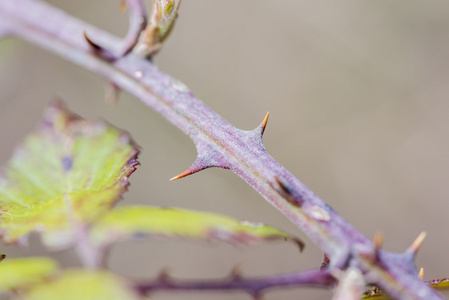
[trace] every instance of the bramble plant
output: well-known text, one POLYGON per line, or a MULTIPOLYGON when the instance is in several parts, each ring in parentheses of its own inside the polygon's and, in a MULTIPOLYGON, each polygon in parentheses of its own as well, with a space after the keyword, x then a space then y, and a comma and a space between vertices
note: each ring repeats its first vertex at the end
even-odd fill
POLYGON ((0 265, 0 297, 15 299, 142 299, 154 292, 164 290, 187 291, 245 291, 257 300, 268 290, 276 288, 310 286, 333 289, 333 299, 445 299, 437 290, 449 287, 449 279, 425 281, 415 265, 415 257, 426 235, 423 231, 403 253, 391 253, 382 249, 383 235, 378 233, 373 239, 367 238, 312 192, 266 152, 262 139, 268 120, 268 113, 255 130, 243 131, 234 127, 195 97, 185 85, 162 72, 151 60, 174 27, 181 0, 154 0, 150 16, 140 0, 126 0, 130 16, 130 25, 127 37, 122 41, 43 2, 36 0, 2 0, 0 4, 0 35, 21 38, 51 51, 106 79, 114 90, 123 89, 134 95, 190 137, 196 146, 197 158, 189 168, 170 180, 176 180, 211 167, 227 169, 239 176, 308 236, 325 253, 322 265, 313 270, 261 277, 246 277, 236 268, 223 280, 174 280, 164 270, 156 279, 134 280, 108 270, 106 258, 112 246, 124 241, 162 237, 222 242, 233 245, 244 245, 274 240, 289 240, 303 250, 304 244, 300 239, 264 224, 237 220, 217 214, 182 209, 147 206, 114 206, 128 188, 128 179, 138 166, 139 148, 129 134, 103 121, 86 120, 72 113, 59 100, 50 104, 38 126, 15 151, 0 180, 0 228, 4 242, 26 246, 30 233, 38 233, 48 251, 74 248, 83 264, 81 269, 62 269, 53 259, 40 257, 4 260, 0 265))

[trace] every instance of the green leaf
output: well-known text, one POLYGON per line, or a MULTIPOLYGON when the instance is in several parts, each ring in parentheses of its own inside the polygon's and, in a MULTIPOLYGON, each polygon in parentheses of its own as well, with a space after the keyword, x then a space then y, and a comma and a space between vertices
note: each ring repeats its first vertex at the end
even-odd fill
POLYGON ((120 207, 104 215, 93 227, 90 233, 93 244, 100 248, 104 248, 118 241, 126 240, 131 238, 150 237, 184 237, 204 240, 209 241, 217 240, 226 242, 232 244, 247 244, 267 240, 290 240, 296 242, 302 250, 303 245, 302 241, 276 229, 259 223, 242 222, 226 216, 216 214, 177 209, 140 206, 133 206, 131 207, 120 207))
POLYGON ((56 272, 57 265, 53 260, 46 258, 25 258, 21 259, 8 259, 0 264, 0 293, 13 289, 22 288, 42 282, 45 279, 56 272))
POLYGON ((70 113, 59 103, 55 103, 46 110, 43 120, 37 130, 26 138, 22 145, 14 153, 3 178, 0 178, 0 211, 1 217, 0 228, 4 241, 8 243, 15 242, 24 243, 31 232, 41 232, 44 244, 54 247, 66 247, 75 242, 75 230, 79 230, 110 208, 117 201, 128 186, 128 178, 139 162, 135 161, 138 151, 128 135, 102 121, 88 121, 70 113))
POLYGON ((139 299, 130 288, 128 288, 125 282, 116 276, 105 271, 101 272, 97 272, 81 270, 66 271, 59 279, 41 284, 32 289, 25 298, 28 300, 81 300, 137 300, 139 299))

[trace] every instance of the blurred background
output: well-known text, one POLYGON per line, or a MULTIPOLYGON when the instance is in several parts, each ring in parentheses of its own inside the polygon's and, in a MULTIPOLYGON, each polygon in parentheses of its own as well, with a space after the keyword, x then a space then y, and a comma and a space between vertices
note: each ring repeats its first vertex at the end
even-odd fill
MULTIPOLYGON (((255 128, 270 110, 270 118, 264 138, 267 151, 364 234, 371 238, 377 230, 385 234, 385 249, 394 252, 404 251, 423 229, 429 234, 418 256, 417 267, 424 267, 426 279, 449 277, 448 249, 449 203, 449 1, 363 1, 236 0, 220 1, 194 0, 183 1, 175 28, 155 60, 159 67, 191 88, 195 95, 238 128, 249 130, 255 128)), ((116 107, 104 105, 105 82, 100 78, 52 54, 18 40, 0 40, 0 161, 5 163, 18 143, 37 123, 46 104, 57 96, 63 98, 71 109, 85 118, 102 118, 130 132, 142 149, 139 169, 131 178, 131 188, 119 205, 142 204, 187 208, 226 214, 240 219, 267 223, 304 239, 308 245, 302 254, 290 243, 274 243, 238 248, 217 244, 183 241, 151 241, 115 246, 109 259, 110 268, 131 277, 141 279, 154 277, 163 267, 169 267, 176 278, 219 278, 225 276, 235 264, 241 263, 246 276, 260 276, 316 268, 322 261, 322 252, 293 225, 239 178, 226 170, 210 169, 172 183, 167 180, 189 167, 197 155, 193 143, 177 129, 135 98, 123 92, 116 107)), ((119 1, 53 0, 52 4, 86 21, 120 36, 125 36, 128 22, 127 14, 118 12, 119 1)), ((266 299, 330 299, 330 291, 311 289, 295 289, 269 292, 266 299)), ((157 293, 153 299, 251 299, 244 293, 157 293)), ((40 255, 46 253, 37 237, 31 237, 29 249, 2 245, 2 251, 10 257, 40 255)), ((73 251, 52 254, 65 266, 76 266, 80 263, 73 251)))

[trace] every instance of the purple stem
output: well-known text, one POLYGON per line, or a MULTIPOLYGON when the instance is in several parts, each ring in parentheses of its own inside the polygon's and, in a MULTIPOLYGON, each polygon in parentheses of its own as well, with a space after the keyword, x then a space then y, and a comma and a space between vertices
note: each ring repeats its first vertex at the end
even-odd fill
POLYGON ((184 281, 175 280, 162 273, 155 281, 144 283, 140 283, 136 285, 136 289, 140 294, 145 295, 152 292, 164 290, 177 291, 227 291, 245 291, 258 300, 266 290, 284 287, 327 287, 332 286, 335 282, 335 278, 327 272, 314 270, 312 271, 305 271, 287 274, 277 275, 268 277, 250 278, 244 278, 237 275, 232 275, 223 280, 209 281, 192 281, 194 280, 184 281))
POLYGON ((418 279, 413 257, 416 251, 407 251, 401 254, 393 254, 377 249, 371 240, 365 237, 268 154, 263 146, 262 137, 266 122, 252 131, 243 131, 234 127, 193 95, 185 85, 162 72, 151 62, 132 52, 125 56, 119 57, 124 44, 114 37, 38 0, 0 0, 0 28, 10 28, 12 34, 45 48, 101 76, 134 95, 188 135, 195 143, 198 153, 197 161, 180 177, 211 167, 219 167, 231 170, 238 175, 295 224, 328 255, 331 261, 331 268, 337 267, 344 268, 349 264, 356 266, 365 274, 369 275, 368 281, 376 283, 396 299, 445 299, 418 279), (91 47, 82 36, 84 30, 98 43, 112 53, 117 53, 115 61, 105 61, 91 47))

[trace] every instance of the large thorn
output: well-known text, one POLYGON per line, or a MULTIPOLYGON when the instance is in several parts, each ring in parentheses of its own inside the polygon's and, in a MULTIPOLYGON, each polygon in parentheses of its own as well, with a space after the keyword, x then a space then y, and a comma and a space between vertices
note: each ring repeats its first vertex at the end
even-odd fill
POLYGON ((411 245, 407 250, 407 252, 412 252, 415 256, 416 254, 420 248, 426 236, 426 232, 424 230, 423 232, 419 234, 417 238, 415 239, 411 245))
POLYGON ((227 164, 226 159, 218 151, 214 150, 213 146, 203 142, 195 143, 197 150, 198 155, 196 159, 192 165, 186 170, 170 179, 170 181, 176 180, 198 172, 211 167, 216 167, 226 169, 231 168, 227 164))
POLYGON ((268 111, 262 122, 260 125, 261 131, 262 136, 264 132, 268 121, 269 116, 269 112, 268 111))
POLYGON ((202 159, 197 158, 197 159, 189 168, 177 175, 171 178, 170 181, 172 181, 191 175, 205 169, 214 166, 212 165, 211 165, 203 163, 202 159))
POLYGON ((180 179, 189 175, 193 174, 198 171, 196 171, 191 169, 191 167, 189 167, 189 168, 177 175, 169 179, 169 181, 172 181, 180 179))

